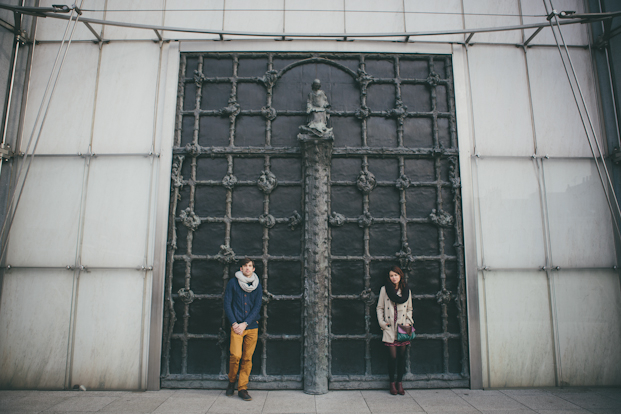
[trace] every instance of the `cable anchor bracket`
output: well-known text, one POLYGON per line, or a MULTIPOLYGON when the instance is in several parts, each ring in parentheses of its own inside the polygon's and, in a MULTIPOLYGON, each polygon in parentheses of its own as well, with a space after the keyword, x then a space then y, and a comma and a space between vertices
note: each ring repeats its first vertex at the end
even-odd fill
POLYGON ((549 15, 545 19, 549 21, 556 16, 560 15, 559 14, 554 8, 549 15))
POLYGON ((6 144, 2 144, 1 146, 0 144, 0 157, 5 160, 8 160, 14 157, 15 155, 14 151, 11 149, 10 145, 6 144))

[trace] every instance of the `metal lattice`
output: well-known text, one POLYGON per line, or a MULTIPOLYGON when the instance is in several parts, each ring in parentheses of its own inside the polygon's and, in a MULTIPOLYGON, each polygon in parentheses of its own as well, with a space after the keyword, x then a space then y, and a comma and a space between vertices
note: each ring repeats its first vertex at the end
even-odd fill
POLYGON ((468 384, 467 338, 459 172, 451 62, 449 56, 345 54, 243 53, 209 53, 181 55, 178 114, 173 163, 162 378, 164 386, 220 386, 226 378, 228 360, 228 326, 221 308, 225 284, 237 268, 235 260, 248 255, 258 262, 264 291, 259 343, 255 352, 251 381, 266 388, 302 388, 305 357, 303 332, 312 319, 326 317, 329 321, 329 376, 331 388, 368 388, 387 380, 385 355, 375 314, 377 295, 390 265, 400 263, 407 272, 413 293, 417 337, 411 348, 404 380, 411 386, 464 386, 468 384), (299 125, 306 123, 305 100, 314 78, 319 78, 332 105, 330 113, 335 136, 331 157, 328 211, 330 254, 326 281, 328 289, 327 311, 305 308, 305 249, 313 249, 313 236, 305 224, 305 176, 313 173, 296 137, 299 125))

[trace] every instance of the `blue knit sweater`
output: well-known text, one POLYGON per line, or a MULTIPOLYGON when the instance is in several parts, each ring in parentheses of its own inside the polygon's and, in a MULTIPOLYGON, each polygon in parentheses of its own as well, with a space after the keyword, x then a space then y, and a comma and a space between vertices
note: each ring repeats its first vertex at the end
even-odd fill
POLYGON ((226 316, 232 326, 235 322, 240 323, 246 322, 248 325, 246 329, 258 329, 258 320, 260 316, 260 310, 262 302, 262 287, 260 282, 255 290, 249 293, 244 291, 240 286, 237 278, 233 277, 228 282, 224 296, 224 308, 226 316))

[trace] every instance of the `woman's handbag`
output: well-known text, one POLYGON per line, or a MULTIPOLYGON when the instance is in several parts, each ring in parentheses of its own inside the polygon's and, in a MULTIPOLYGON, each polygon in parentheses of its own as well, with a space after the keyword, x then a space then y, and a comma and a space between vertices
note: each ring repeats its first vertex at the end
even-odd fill
POLYGON ((413 326, 398 324, 397 329, 397 341, 402 342, 412 340, 414 339, 416 335, 413 326))

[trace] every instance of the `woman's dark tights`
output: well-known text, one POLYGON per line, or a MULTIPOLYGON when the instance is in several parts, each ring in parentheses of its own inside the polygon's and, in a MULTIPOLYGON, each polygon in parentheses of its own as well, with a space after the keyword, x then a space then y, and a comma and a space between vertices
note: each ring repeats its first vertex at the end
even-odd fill
POLYGON ((388 349, 389 356, 388 367, 390 382, 401 382, 405 371, 405 356, 406 346, 389 346, 388 349), (395 370, 396 372, 396 381, 395 380, 395 370))

